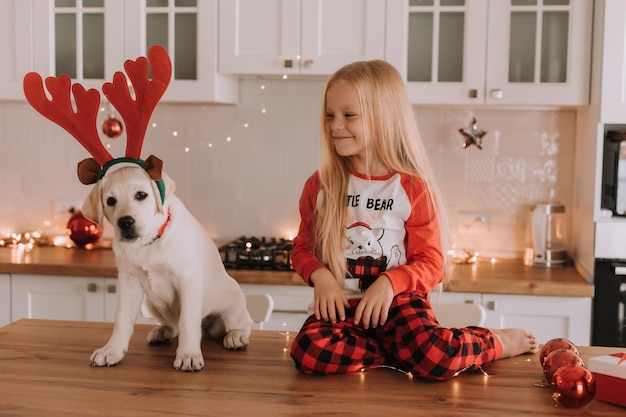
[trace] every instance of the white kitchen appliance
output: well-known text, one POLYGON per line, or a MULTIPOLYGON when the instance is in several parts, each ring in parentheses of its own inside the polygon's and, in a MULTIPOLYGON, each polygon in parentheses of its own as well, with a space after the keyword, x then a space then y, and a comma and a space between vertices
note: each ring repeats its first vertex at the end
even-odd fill
POLYGON ((547 203, 538 203, 530 207, 527 237, 527 245, 524 259, 525 265, 545 267, 564 266, 568 260, 566 248, 566 232, 565 205, 558 203, 551 202, 547 203))

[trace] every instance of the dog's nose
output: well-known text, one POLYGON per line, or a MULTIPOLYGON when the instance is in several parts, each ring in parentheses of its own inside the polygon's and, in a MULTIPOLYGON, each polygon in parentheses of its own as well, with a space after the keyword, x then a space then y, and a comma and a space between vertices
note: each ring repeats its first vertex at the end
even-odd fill
POLYGON ((135 221, 133 217, 131 216, 124 216, 120 218, 119 218, 117 222, 118 227, 122 230, 128 231, 133 225, 135 221))

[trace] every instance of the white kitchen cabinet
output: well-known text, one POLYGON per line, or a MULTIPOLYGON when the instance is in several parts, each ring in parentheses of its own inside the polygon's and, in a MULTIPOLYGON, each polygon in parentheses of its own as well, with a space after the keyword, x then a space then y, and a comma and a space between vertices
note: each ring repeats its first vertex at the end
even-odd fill
POLYGON ((24 74, 32 69, 32 63, 31 49, 32 43, 32 24, 31 20, 32 6, 31 1, 9 0, 0 0, 0 37, 0 83, 0 100, 23 100, 22 79, 24 74))
POLYGON ((11 275, 11 299, 12 321, 29 318, 88 321, 112 321, 115 308, 116 279, 52 276, 24 275, 11 275))
POLYGON ((591 313, 592 299, 588 297, 570 297, 548 296, 515 295, 467 293, 455 292, 444 292, 440 295, 434 291, 431 295, 431 303, 443 302, 476 303, 482 304, 486 311, 485 328, 522 328, 533 332, 540 343, 544 343, 553 338, 564 337, 578 345, 589 345, 591 333, 591 313))
POLYGON ((244 294, 260 294, 267 293, 273 298, 274 304, 274 308, 272 314, 268 323, 264 324, 263 330, 291 332, 297 332, 308 317, 307 310, 309 305, 313 299, 313 288, 308 286, 296 285, 273 285, 251 284, 240 284, 244 294))
POLYGON ((15 53, 18 57, 17 66, 21 97, 21 79, 26 71, 36 71, 44 76, 65 74, 89 88, 101 89, 103 81, 111 81, 114 73, 123 70, 123 61, 145 55, 151 45, 160 44, 166 48, 172 60, 173 70, 171 82, 162 101, 179 102, 213 102, 236 103, 238 96, 238 80, 234 77, 217 74, 217 0, 160 0, 156 1, 90 0, 38 0, 31 3, 18 0, 10 0, 17 20, 15 24, 15 53))
POLYGON ((219 69, 221 73, 235 74, 280 75, 300 74, 305 75, 327 75, 344 65, 354 61, 384 58, 385 38, 385 0, 291 0, 219 0, 219 69))
POLYGON ((10 323, 11 321, 11 294, 10 275, 6 274, 0 274, 0 327, 10 323))
POLYGON ((397 67, 405 77, 412 102, 419 104, 498 104, 521 105, 584 105, 589 103, 589 83, 593 0, 403 0, 387 2, 387 26, 386 59, 397 67))
POLYGON ((601 43, 602 52, 598 54, 598 59, 602 59, 601 106, 601 122, 621 124, 626 123, 626 3, 622 0, 604 0, 604 25, 602 33, 598 34, 601 38, 601 43))
POLYGON ((498 328, 524 328, 534 333, 540 343, 544 343, 553 338, 564 337, 578 345, 589 345, 591 333, 591 307, 592 299, 588 297, 527 296, 494 294, 483 294, 482 302, 487 311, 485 327, 498 328))

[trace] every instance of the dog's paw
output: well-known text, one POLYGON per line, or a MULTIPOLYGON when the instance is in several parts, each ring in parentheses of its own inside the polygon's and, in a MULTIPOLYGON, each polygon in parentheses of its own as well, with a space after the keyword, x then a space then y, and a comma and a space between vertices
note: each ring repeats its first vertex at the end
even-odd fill
POLYGON ((159 344, 163 344, 169 342, 172 338, 176 337, 176 332, 171 326, 160 325, 153 328, 149 333, 147 337, 147 342, 154 345, 159 344))
POLYGON ((98 349, 91 354, 90 363, 91 366, 112 366, 118 364, 122 360, 125 355, 125 351, 121 350, 113 349, 105 347, 98 349))
POLYGON ((204 359, 201 352, 197 353, 193 353, 177 354, 177 355, 173 363, 173 367, 178 370, 185 371, 198 371, 204 368, 204 359))
POLYGON ((239 330, 232 330, 226 334, 226 335, 223 339, 223 344, 226 349, 233 350, 242 350, 246 348, 249 344, 248 335, 246 332, 239 330))

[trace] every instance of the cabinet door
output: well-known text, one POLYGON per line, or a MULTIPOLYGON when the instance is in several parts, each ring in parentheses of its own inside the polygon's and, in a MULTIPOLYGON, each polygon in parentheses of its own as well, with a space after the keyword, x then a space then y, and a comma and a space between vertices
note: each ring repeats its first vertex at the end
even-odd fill
POLYGON ((283 75, 299 74, 308 75, 328 75, 347 63, 360 60, 383 59, 385 55, 385 2, 380 0, 300 0, 220 0, 219 15, 220 46, 219 51, 219 69, 221 73, 283 75))
POLYGON ((244 294, 260 294, 267 293, 273 298, 274 304, 274 308, 271 316, 269 322, 264 324, 263 330, 275 330, 289 332, 299 331, 303 323, 308 317, 307 309, 313 298, 313 288, 301 285, 272 285, 250 284, 240 284, 241 288, 244 294))
POLYGON ((387 2, 387 26, 386 59, 402 73, 407 83, 407 88, 412 102, 418 104, 475 104, 484 102, 486 42, 487 32, 487 0, 405 0, 387 2))
POLYGON ((300 35, 300 24, 301 4, 299 0, 219 0, 219 72, 227 74, 295 74, 299 73, 300 35))
POLYGON ((9 324, 11 321, 11 294, 10 279, 10 275, 6 274, 0 274, 0 327, 9 324))
POLYGON ((100 278, 66 277, 54 276, 11 275, 12 294, 11 299, 13 321, 23 318, 29 318, 90 321, 103 321, 104 315, 104 298, 103 293, 104 279, 100 278))
POLYGON ((115 315, 117 303, 117 279, 111 278, 105 278, 104 281, 104 315, 103 320, 107 322, 113 322, 115 318, 115 315))
MULTIPOLYGON (((139 56, 145 56, 149 47, 156 44, 164 46, 171 58, 173 70, 170 85, 161 100, 171 102, 212 102, 235 103, 238 98, 238 83, 235 77, 219 75, 217 66, 218 40, 218 0, 161 0, 155 1, 124 1, 123 8, 125 38, 123 44, 126 59, 135 59, 139 56)), ((122 70, 122 61, 120 61, 118 70, 122 70)))
POLYGON ((487 47, 486 103, 492 104, 563 105, 584 105, 589 103, 589 88, 592 29, 593 2, 588 0, 502 0, 489 2, 489 36, 487 47))
POLYGON ((23 75, 32 69, 31 51, 33 46, 32 37, 32 15, 33 11, 31 2, 16 0, 0 0, 1 11, 0 16, 0 60, 0 100, 24 100, 22 85, 23 75))
POLYGON ((303 0, 302 4, 300 69, 300 74, 311 75, 325 75, 334 73, 337 69, 346 64, 356 61, 379 59, 384 59, 385 53, 385 2, 380 0, 343 0, 339 2, 335 0, 303 0))
POLYGON ((577 297, 531 296, 513 295, 483 294, 482 299, 483 305, 487 311, 485 327, 492 328, 522 328, 533 332, 540 343, 544 343, 553 338, 564 337, 578 345, 589 345, 591 330, 591 298, 577 297))
POLYGON ((115 71, 120 70, 124 59, 123 41, 124 37, 122 0, 40 0, 33 3, 32 25, 33 33, 33 70, 39 72, 43 76, 67 74, 73 79, 80 81, 87 88, 95 88, 99 90, 104 80, 111 80, 115 71))
POLYGON ((626 3, 622 0, 605 0, 603 40, 602 64, 601 119, 604 123, 618 123, 622 124, 626 122, 626 3))

